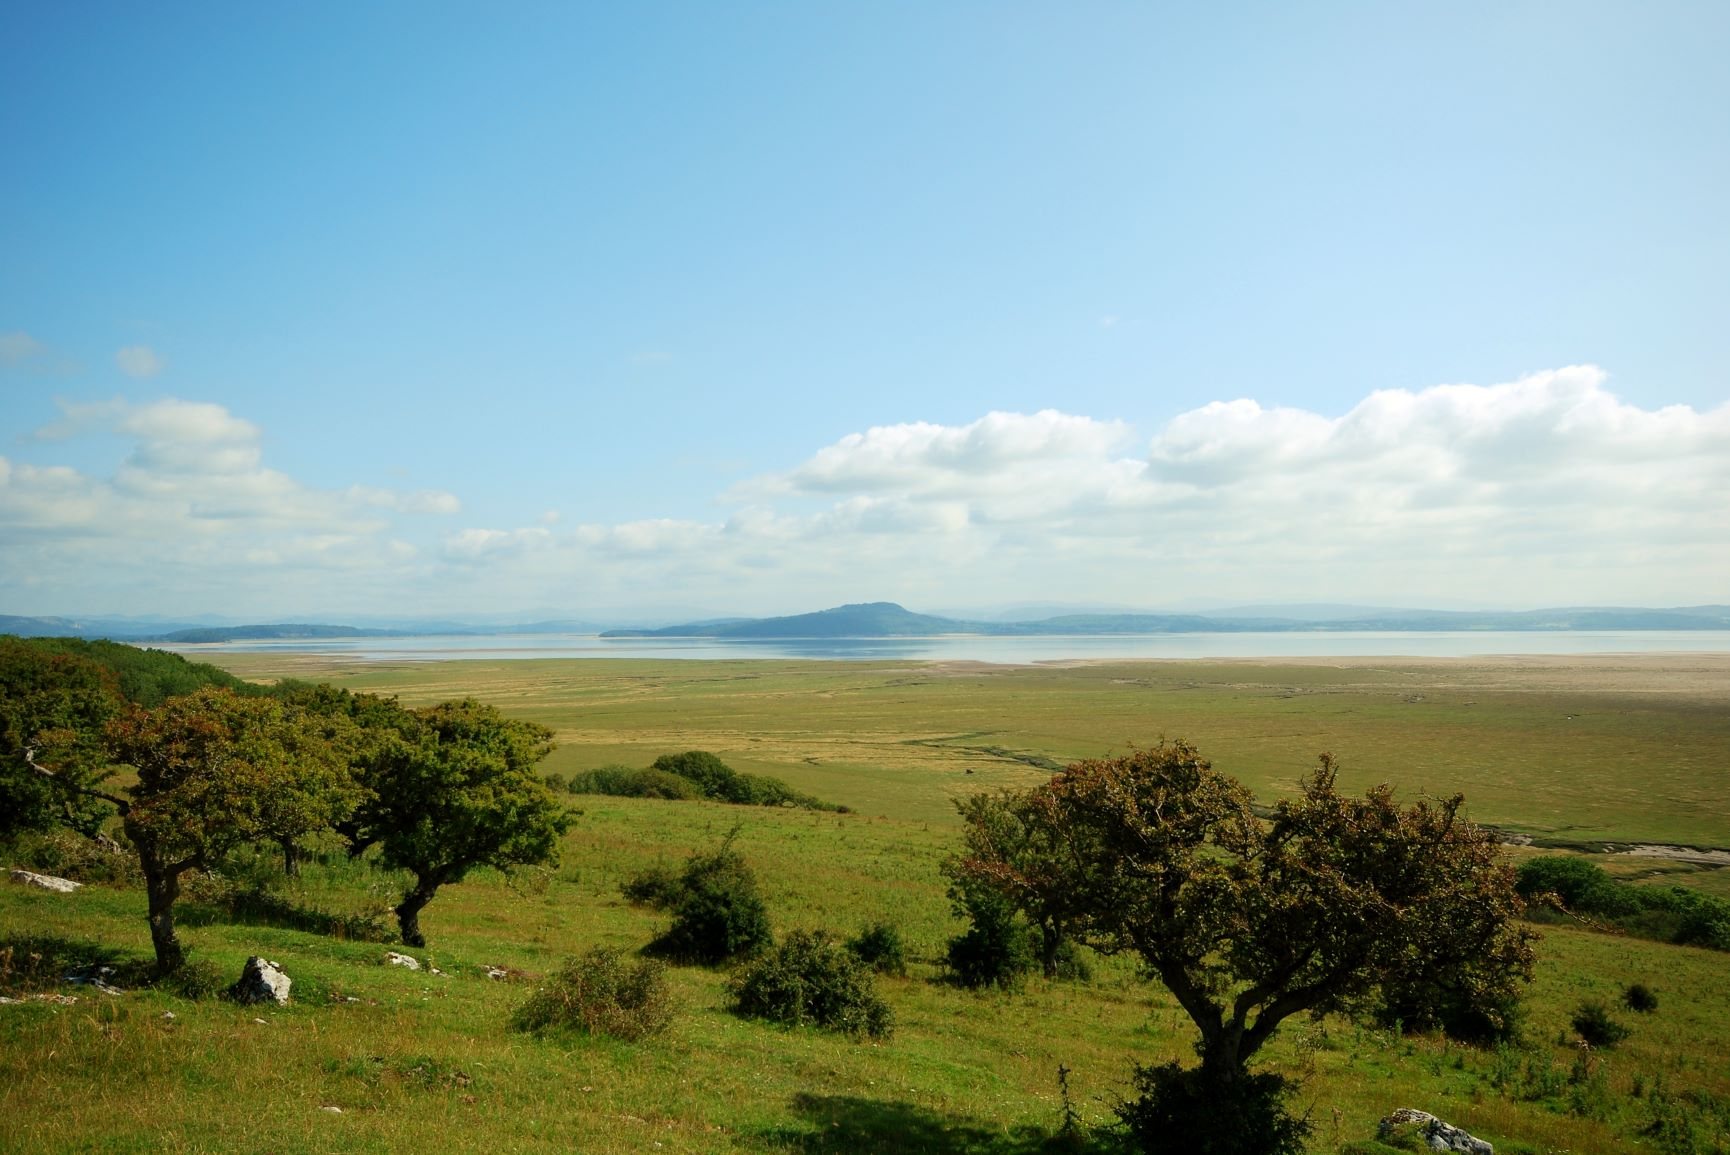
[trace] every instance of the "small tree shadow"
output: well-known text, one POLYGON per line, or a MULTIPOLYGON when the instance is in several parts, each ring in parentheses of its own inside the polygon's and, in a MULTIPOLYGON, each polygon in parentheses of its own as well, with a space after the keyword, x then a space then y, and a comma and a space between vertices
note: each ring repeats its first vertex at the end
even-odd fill
POLYGON ((822 1096, 799 1094, 792 1099, 792 1108, 809 1120, 809 1126, 771 1129, 760 1135, 770 1149, 807 1153, 880 1153, 884 1155, 1058 1155, 1103 1151, 1105 1147, 1076 1135, 1053 1133, 1037 1127, 1019 1127, 1007 1132, 971 1120, 944 1116, 902 1101, 878 1101, 849 1096, 822 1096))
POLYGON ((333 913, 312 905, 303 905, 281 895, 259 888, 236 889, 218 899, 183 903, 176 917, 182 925, 194 927, 218 924, 265 926, 300 931, 344 940, 364 942, 393 942, 397 940, 396 928, 386 921, 385 912, 355 914, 333 913))
POLYGON ((96 979, 123 988, 147 984, 155 974, 153 961, 96 943, 57 936, 20 934, 0 937, 0 994, 11 996, 44 992, 60 987, 71 978, 96 979))

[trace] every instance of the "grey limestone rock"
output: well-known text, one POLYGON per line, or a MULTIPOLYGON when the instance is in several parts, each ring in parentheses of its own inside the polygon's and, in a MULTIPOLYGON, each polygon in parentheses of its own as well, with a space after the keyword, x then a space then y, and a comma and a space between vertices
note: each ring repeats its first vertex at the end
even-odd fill
POLYGON ((258 956, 252 956, 247 962, 240 978, 230 989, 230 994, 237 1002, 246 1003, 272 1002, 279 1005, 288 1003, 291 980, 277 964, 258 956))
POLYGON ((1460 1128, 1451 1125, 1428 1113, 1411 1108, 1399 1108, 1381 1120, 1378 1129, 1378 1137, 1386 1139, 1400 1131, 1414 1132, 1421 1137, 1431 1151, 1464 1155, 1493 1155, 1492 1143, 1477 1138, 1460 1128))
POLYGON ((11 869, 10 876, 12 881, 19 884, 60 893, 70 893, 80 888, 82 884, 72 880, 39 874, 21 869, 11 869))

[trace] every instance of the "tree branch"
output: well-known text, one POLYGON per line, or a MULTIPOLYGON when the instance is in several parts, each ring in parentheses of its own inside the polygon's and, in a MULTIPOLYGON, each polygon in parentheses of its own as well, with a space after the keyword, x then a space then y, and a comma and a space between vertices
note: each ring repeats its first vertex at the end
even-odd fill
POLYGON ((54 771, 50 770, 36 762, 34 756, 37 747, 29 746, 24 749, 23 754, 26 765, 39 775, 54 783, 58 788, 105 801, 114 805, 122 816, 128 815, 131 805, 127 800, 92 787, 80 785, 69 781, 54 771))

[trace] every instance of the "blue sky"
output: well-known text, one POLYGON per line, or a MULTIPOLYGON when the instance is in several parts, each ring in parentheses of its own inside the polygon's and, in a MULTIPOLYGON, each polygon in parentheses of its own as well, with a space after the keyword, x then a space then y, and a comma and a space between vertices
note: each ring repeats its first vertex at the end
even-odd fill
POLYGON ((1040 600, 1169 606, 1272 599, 1515 606, 1730 601, 1730 228, 1730 8, 1720 4, 414 4, 389 5, 5 5, 0 34, 0 613, 791 612, 872 597, 928 608, 1040 600))

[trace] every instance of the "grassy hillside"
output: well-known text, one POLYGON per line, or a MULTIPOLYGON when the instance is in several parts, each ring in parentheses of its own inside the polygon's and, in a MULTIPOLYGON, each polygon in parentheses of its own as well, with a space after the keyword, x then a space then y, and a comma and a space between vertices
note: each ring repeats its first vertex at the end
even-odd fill
MULTIPOLYGON (((992 784, 1035 782, 1051 761, 1182 733, 1271 798, 1328 746, 1365 780, 1387 776, 1411 792, 1466 789, 1475 816, 1609 837, 1722 842, 1726 743, 1721 681, 1690 667, 1368 667, 1171 664, 1027 670, 801 664, 520 662, 329 670, 344 685, 391 689, 415 703, 471 692, 557 728, 565 744, 551 764, 569 770, 698 746, 861 810, 848 815, 588 796, 556 870, 505 879, 489 871, 442 890, 422 918, 441 977, 383 965, 384 947, 188 912, 189 950, 231 978, 253 952, 278 960, 295 980, 294 1003, 274 1012, 144 990, 113 997, 61 984, 66 965, 100 952, 118 963, 150 956, 140 890, 94 885, 64 897, 0 883, 0 993, 70 992, 78 1002, 0 1005, 0 1151, 314 1151, 1035 1152, 1060 1123, 1057 1067, 1068 1067, 1074 1105, 1091 1124, 1106 1120, 1135 1063, 1187 1056, 1192 1032, 1170 998, 1123 960, 1101 960, 1091 984, 1030 982, 1022 995, 970 994, 939 982, 942 944, 956 929, 936 866, 956 841, 946 797, 992 784), (637 949, 664 924, 664 916, 623 903, 617 886, 637 871, 716 844, 743 819, 735 844, 760 875, 776 931, 824 926, 847 935, 880 918, 899 924, 912 947, 911 975, 879 982, 898 1019, 894 1037, 875 1043, 739 1019, 728 1013, 722 972, 675 967, 671 979, 682 1009, 668 1034, 639 1043, 523 1036, 508 1029, 509 1014, 561 960, 597 944, 637 949), (510 968, 509 982, 485 978, 485 966, 510 968)), ((1494 1141, 1499 1154, 1664 1150, 1640 1131, 1663 1113, 1687 1110, 1699 1125, 1730 1098, 1721 1042, 1730 1021, 1730 955, 1544 926, 1523 1051, 1483 1052, 1368 1030, 1343 1019, 1290 1023, 1272 1045, 1269 1065, 1304 1082, 1297 1105, 1310 1110, 1318 1153, 1370 1137, 1376 1119, 1396 1106, 1420 1106, 1494 1141), (1619 1049, 1584 1055, 1573 1045, 1568 1019, 1583 999, 1614 1002, 1633 980, 1657 989, 1662 1005, 1651 1018, 1616 1011, 1635 1031, 1619 1049)), ((402 878, 334 857, 279 885, 292 904, 359 913, 392 901, 402 878)), ((240 658, 232 666, 250 677, 285 671, 240 658)), ((235 873, 273 869, 268 855, 235 873)))

